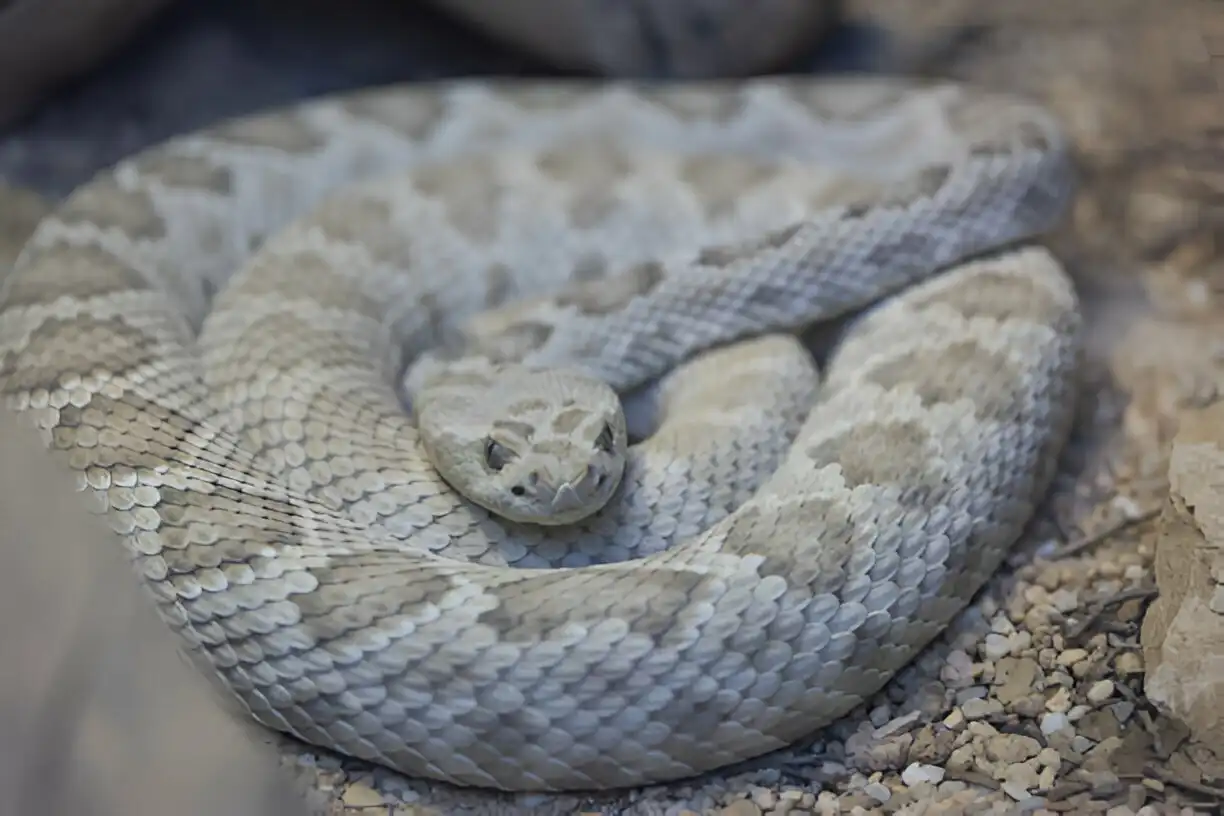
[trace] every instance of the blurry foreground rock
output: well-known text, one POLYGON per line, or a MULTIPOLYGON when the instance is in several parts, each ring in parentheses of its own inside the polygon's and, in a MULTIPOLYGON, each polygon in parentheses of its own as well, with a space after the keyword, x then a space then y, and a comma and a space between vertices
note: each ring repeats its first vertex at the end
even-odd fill
POLYGON ((433 4, 475 25, 479 29, 562 68, 592 71, 611 76, 702 78, 743 75, 773 70, 815 46, 830 32, 840 16, 841 0, 660 0, 632 3, 592 3, 576 0, 431 0, 433 4))
POLYGON ((1170 468, 1170 499, 1162 515, 1155 559, 1155 572, 1160 594, 1144 619, 1142 635, 1147 672, 1144 692, 1153 703, 1188 726, 1192 739, 1224 758, 1224 402, 1206 408, 1185 413, 1174 444, 1170 468))
MULTIPOLYGON (((468 25, 555 67, 618 76, 702 78, 760 73, 776 69, 817 47, 840 17, 841 0, 654 0, 632 3, 592 3, 581 0, 431 0, 431 4, 468 25)), ((58 87, 95 69, 173 0, 0 0, 0 129, 14 124, 58 87)), ((287 30, 339 0, 258 0, 252 6, 287 30)), ((409 25, 422 14, 416 4, 397 0, 379 0, 358 5, 357 15, 393 15, 409 25)))
MULTIPOLYGON (((31 430, 0 409, 0 658, 0 796, 0 814, 125 816, 243 814, 263 816, 292 816, 308 813, 303 799, 292 791, 266 735, 227 713, 204 679, 179 657, 171 631, 159 621, 122 556, 121 547, 98 518, 89 517, 71 488, 67 473, 54 466, 31 430)), ((0 186, 0 263, 4 271, 44 205, 35 196, 0 186)))
POLYGON ((0 0, 0 127, 7 126, 22 116, 55 87, 87 71, 125 41, 153 14, 167 4, 168 0, 0 0))

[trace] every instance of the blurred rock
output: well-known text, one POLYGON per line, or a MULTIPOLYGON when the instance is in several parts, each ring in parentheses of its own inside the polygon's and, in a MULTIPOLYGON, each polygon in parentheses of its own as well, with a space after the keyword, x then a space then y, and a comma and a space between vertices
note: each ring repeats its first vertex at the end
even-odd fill
MULTIPOLYGON (((241 814, 296 816, 308 813, 303 789, 297 793, 281 764, 268 733, 259 731, 249 719, 232 716, 225 702, 180 655, 174 635, 160 620, 124 558, 121 545, 99 518, 88 516, 65 471, 43 450, 33 429, 0 407, 0 621, 0 791, 0 814, 127 816, 241 814)), ((4 273, 46 204, 30 192, 0 186, 0 268, 4 273)))
POLYGON ((1170 468, 1170 497, 1161 519, 1155 562, 1156 580, 1160 594, 1144 618, 1141 637, 1146 665, 1145 693, 1149 699, 1169 715, 1186 723, 1194 740, 1224 757, 1224 626, 1224 401, 1205 408, 1184 413, 1173 447, 1170 468))
POLYGON ((86 72, 125 41, 156 12, 166 5, 169 0, 12 0, 0 5, 0 127, 7 126, 28 112, 36 102, 61 84, 86 72))

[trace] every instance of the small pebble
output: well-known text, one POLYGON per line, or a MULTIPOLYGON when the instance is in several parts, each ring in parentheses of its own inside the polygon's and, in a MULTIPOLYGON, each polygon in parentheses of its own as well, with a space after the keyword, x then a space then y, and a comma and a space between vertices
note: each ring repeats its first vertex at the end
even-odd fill
POLYGON ((982 699, 988 696, 989 690, 984 686, 972 686, 959 690, 956 694, 956 704, 963 705, 970 700, 982 699))
POLYGON ((998 614, 991 619, 991 631, 998 634, 1005 635, 1009 635, 1015 631, 1015 627, 1011 620, 1004 614, 998 614))
POLYGON ((1071 612, 1077 609, 1080 604, 1077 591, 1063 588, 1057 590, 1051 594, 1050 599, 1051 604, 1059 611, 1065 613, 1071 612))
POLYGON ((941 671, 941 679, 951 688, 961 688, 972 684, 973 676, 973 662, 967 653, 960 650, 954 650, 948 653, 945 665, 941 671))
POLYGON ((879 782, 872 782, 863 787, 863 793, 882 803, 889 801, 891 799, 892 793, 887 786, 879 782))
POLYGON ((778 802, 778 793, 772 789, 764 788, 760 788, 753 791, 752 800, 762 811, 769 811, 774 810, 778 802))
POLYGON ((377 807, 385 805, 385 799, 379 792, 359 782, 350 785, 345 791, 342 797, 345 806, 352 808, 377 807))
POLYGON ((985 638, 983 646, 983 652, 985 657, 992 661, 996 661, 1008 655, 1011 651, 1012 646, 1009 638, 1002 634, 992 633, 985 638))
POLYGON ((1002 712, 1002 704, 997 700, 985 699, 977 698, 966 701, 961 707, 965 717, 972 720, 978 719, 1002 712))
POLYGON ((912 763, 904 769, 901 776, 903 783, 911 787, 922 783, 937 784, 942 781, 946 773, 944 769, 936 766, 918 763, 912 763))
POLYGON ((967 770, 973 767, 975 763, 975 749, 970 745, 966 745, 957 748, 952 752, 947 761, 947 766, 954 770, 967 770))
POLYGON ((1043 734, 1050 735, 1070 726, 1070 721, 1065 713, 1055 712, 1050 712, 1043 716, 1040 723, 1040 728, 1043 734))
POLYGON ((877 739, 883 739, 906 729, 910 726, 921 721, 924 715, 919 711, 914 711, 909 714, 892 719, 880 726, 873 732, 872 736, 877 739))
POLYGON ((997 729, 988 722, 970 722, 967 729, 968 733, 977 738, 984 739, 997 735, 999 733, 997 729))
POLYGON ((1071 697, 1066 688, 1059 688, 1054 694, 1047 699, 1046 704, 1047 710, 1054 713, 1066 713, 1071 707, 1071 697))
POLYGON ((1074 686, 1074 679, 1066 673, 1060 670, 1053 670, 1046 677, 1047 685, 1060 686, 1064 688, 1069 689, 1074 686))
MULTIPOLYGON (((1022 787, 1026 792, 1038 786, 1040 782, 1038 772, 1026 762, 1008 765, 1003 775, 1005 784, 1009 784, 1022 787)), ((1024 797, 1014 797, 1019 799, 1024 797)))
POLYGON ((1038 753, 1037 758, 1038 762, 1043 766, 1056 769, 1060 767, 1062 762, 1062 756, 1054 747, 1045 747, 1038 753))
POLYGON ((1005 782, 1002 786, 1003 791, 1014 800, 1019 801, 1028 799, 1030 796, 1029 790, 1021 784, 1012 782, 1005 782))
POLYGON ((750 800, 743 799, 730 804, 719 811, 720 816, 762 816, 762 812, 760 808, 750 800))
POLYGON ((1078 648, 1073 648, 1065 651, 1059 654, 1055 662, 1062 666, 1070 666, 1083 660, 1089 655, 1086 650, 1078 648))
POLYGON ((1021 763, 1037 755, 1042 749, 1041 744, 1034 738, 1016 734, 997 734, 987 740, 985 746, 986 756, 993 761, 1009 763, 1021 763))
POLYGON ((1094 704, 1100 704, 1107 700, 1113 695, 1115 688, 1113 681, 1107 679, 1103 679, 1092 684, 1086 694, 1087 699, 1094 704))
POLYGON ((1137 674, 1143 672, 1143 667, 1142 658, 1137 653, 1127 651, 1118 655, 1115 661, 1115 668, 1118 673, 1122 675, 1137 674))
POLYGON ((1127 700, 1123 700, 1111 705, 1110 709, 1116 719, 1121 723, 1125 723, 1133 714, 1135 707, 1134 703, 1127 700))
POLYGON ((1085 753, 1093 748, 1095 744, 1092 740, 1085 736, 1081 735, 1076 735, 1071 741, 1071 748, 1076 752, 1081 754, 1085 753))

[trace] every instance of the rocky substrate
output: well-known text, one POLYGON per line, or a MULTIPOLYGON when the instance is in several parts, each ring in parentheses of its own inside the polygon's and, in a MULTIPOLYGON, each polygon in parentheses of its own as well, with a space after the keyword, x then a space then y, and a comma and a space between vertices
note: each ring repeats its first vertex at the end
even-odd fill
MULTIPOLYGON (((806 744, 705 779, 600 798, 498 795, 450 790, 280 742, 283 764, 306 789, 319 812, 360 814, 561 813, 642 814, 766 814, 1101 813, 1113 816, 1220 812, 1224 804, 1224 764, 1214 750, 1221 721, 1201 714, 1218 698, 1208 635, 1218 629, 1214 559, 1218 492, 1199 488, 1218 476, 1224 366, 1219 326, 1224 325, 1224 271, 1219 260, 1224 154, 1217 138, 1224 115, 1212 45, 1224 31, 1224 6, 1184 0, 1156 4, 1114 0, 907 3, 903 0, 849 0, 851 16, 871 20, 901 42, 882 67, 958 77, 1034 95, 1063 116, 1080 150, 1085 193, 1068 227, 1049 242, 1076 276, 1089 318, 1083 404, 1075 443, 1051 498, 1009 564, 947 634, 869 704, 806 744)), ((0 164, 55 194, 108 154, 79 141, 64 145, 73 160, 55 161, 55 140, 19 136, 0 146, 0 164)), ((139 136, 123 133, 125 151, 162 134, 156 128, 139 136)), ((120 142, 101 142, 113 154, 120 142)))
POLYGON ((810 744, 762 759, 752 767, 688 784, 672 785, 602 799, 538 796, 507 797, 461 792, 361 769, 309 753, 286 761, 311 776, 336 813, 550 813, 663 814, 718 813, 734 816, 767 814, 1108 813, 1113 816, 1194 812, 1217 801, 1217 791, 1203 780, 1217 776, 1214 757, 1187 742, 1185 729, 1163 716, 1144 698, 1140 622, 1152 597, 1153 513, 1147 508, 1161 501, 1159 489, 1144 497, 1109 484, 1099 470, 1093 479, 1065 479, 1049 515, 1015 553, 1008 570, 945 637, 871 702, 810 744), (1058 530, 1056 506, 1078 515, 1080 504, 1093 504, 1090 524, 1070 538, 1058 530))
MULTIPOLYGON (((1195 708, 1168 700, 1188 701, 1180 663, 1148 690, 1153 637, 1140 637, 1145 618, 1176 620, 1181 594, 1167 586, 1181 581, 1210 609, 1218 576, 1203 566, 1205 531, 1221 521, 1199 491, 1190 497, 1168 489, 1173 438, 1188 415, 1197 435, 1178 461, 1203 464, 1224 427, 1224 410, 1211 408, 1223 391, 1224 270, 1219 261, 1223 153, 1215 136, 1224 120, 1211 32, 1224 33, 1224 8, 1196 2, 1151 5, 1094 3, 911 4, 889 0, 857 0, 850 11, 904 34, 896 52, 930 72, 1032 94, 1062 115, 1079 148, 1085 192, 1069 225, 1049 243, 1075 274, 1089 319, 1083 403, 1075 447, 1046 508, 1005 569, 949 633, 875 699, 808 745, 706 779, 601 799, 491 796, 422 785, 315 756, 289 753, 287 763, 311 778, 320 800, 337 813, 440 813, 765 814, 1101 813, 1113 816, 1220 812, 1224 804, 1224 763, 1211 747, 1219 716, 1192 733, 1181 716, 1215 703, 1212 696, 1195 708), (1196 547, 1173 556, 1162 544, 1189 529, 1196 547), (1159 582, 1174 612, 1154 606, 1159 582)), ((1191 632, 1203 676, 1211 674, 1203 651, 1214 642, 1191 632)))

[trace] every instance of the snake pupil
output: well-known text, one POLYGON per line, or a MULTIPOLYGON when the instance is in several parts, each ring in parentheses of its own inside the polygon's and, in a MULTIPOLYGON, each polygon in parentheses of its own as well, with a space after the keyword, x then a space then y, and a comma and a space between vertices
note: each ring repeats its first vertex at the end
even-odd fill
POLYGON ((505 447, 491 438, 486 440, 484 453, 487 466, 494 471, 501 471, 505 466, 509 458, 508 453, 505 447))

